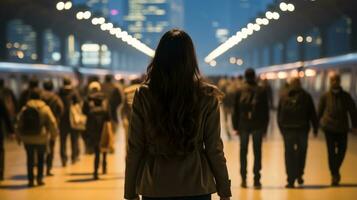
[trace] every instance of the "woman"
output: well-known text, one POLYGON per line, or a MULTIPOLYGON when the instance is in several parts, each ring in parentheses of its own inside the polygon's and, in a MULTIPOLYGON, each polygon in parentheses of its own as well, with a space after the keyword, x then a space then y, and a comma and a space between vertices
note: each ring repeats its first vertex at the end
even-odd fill
POLYGON ((225 200, 230 199, 231 194, 227 168, 223 150, 223 144, 220 138, 220 121, 218 97, 220 93, 216 88, 204 83, 200 75, 193 44, 191 38, 183 31, 175 29, 164 34, 156 50, 156 54, 148 68, 146 81, 136 92, 132 108, 132 114, 130 123, 125 176, 125 199, 138 199, 139 194, 143 196, 143 200, 161 199, 196 200, 211 200, 211 194, 217 192, 220 197, 225 200))
MULTIPOLYGON (((110 121, 109 114, 107 107, 105 104, 105 96, 103 92, 101 92, 101 87, 100 83, 95 81, 90 84, 88 88, 88 97, 85 101, 83 107, 83 112, 87 117, 86 130, 86 134, 88 134, 88 143, 94 150, 95 156, 94 165, 94 169, 93 177, 96 181, 99 179, 98 172, 100 159, 101 149, 101 141, 103 129, 105 123, 110 121)), ((102 170, 103 174, 106 174, 107 170, 107 160, 106 162, 107 153, 103 151, 102 170)))

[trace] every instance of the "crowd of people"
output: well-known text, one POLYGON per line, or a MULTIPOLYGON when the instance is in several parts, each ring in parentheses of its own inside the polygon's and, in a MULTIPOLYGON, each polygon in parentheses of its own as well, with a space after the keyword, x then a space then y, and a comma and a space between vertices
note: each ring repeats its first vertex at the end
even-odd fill
MULTIPOLYGON (((127 146, 125 180, 125 199, 138 199, 141 194, 144 200, 171 199, 209 200, 216 191, 222 200, 229 200, 231 196, 231 184, 228 173, 221 137, 221 110, 228 139, 235 133, 240 138, 240 163, 241 187, 247 187, 247 156, 250 137, 253 141, 254 163, 254 188, 261 188, 262 150, 262 142, 268 131, 268 126, 271 120, 270 110, 274 107, 273 92, 267 80, 258 81, 254 69, 247 69, 244 75, 234 79, 224 78, 217 82, 219 89, 206 81, 200 74, 193 44, 189 35, 182 30, 174 29, 166 33, 160 41, 153 59, 148 68, 145 80, 134 80, 130 86, 124 88, 122 83, 115 83, 111 75, 106 75, 103 84, 94 76, 89 78, 85 86, 75 86, 70 79, 64 77, 62 86, 56 92, 53 83, 49 80, 44 81, 40 88, 40 82, 34 77, 29 80, 28 87, 22 92, 18 102, 12 91, 5 86, 4 81, 0 80, 0 166, 0 180, 4 179, 4 129, 13 138, 24 144, 27 158, 28 186, 44 185, 44 168, 47 176, 52 176, 52 170, 56 139, 59 134, 60 148, 60 156, 63 168, 70 162, 77 163, 80 159, 79 139, 84 139, 85 153, 94 155, 93 179, 99 179, 99 164, 102 159, 102 174, 107 173, 107 153, 114 153, 113 136, 120 122, 124 128, 127 146), (67 137, 71 140, 71 156, 67 155, 67 137), (33 174, 37 163, 37 176, 33 174)), ((277 123, 284 140, 287 181, 286 188, 295 188, 295 182, 302 185, 308 145, 308 135, 312 126, 313 134, 317 136, 319 127, 324 131, 328 152, 328 164, 330 168, 333 186, 339 185, 341 178, 340 169, 346 153, 348 133, 352 124, 354 132, 357 127, 357 110, 353 99, 341 86, 341 79, 337 72, 330 77, 330 89, 321 96, 317 111, 310 93, 302 88, 299 78, 291 78, 279 93, 279 102, 277 108, 277 123)))
POLYGON ((260 188, 261 184, 260 180, 261 176, 260 172, 262 167, 261 159, 262 149, 262 139, 266 136, 270 117, 269 110, 273 109, 276 110, 277 123, 284 141, 285 155, 285 162, 287 177, 287 188, 295 188, 295 181, 300 185, 304 184, 304 173, 308 144, 308 135, 311 128, 315 137, 317 137, 319 128, 324 132, 326 140, 328 157, 328 163, 331 175, 331 186, 338 186, 341 180, 340 169, 346 153, 347 145, 348 132, 356 132, 357 124, 357 112, 355 103, 350 94, 341 88, 341 79, 339 74, 335 72, 329 75, 330 89, 321 97, 316 110, 313 99, 309 92, 302 88, 301 82, 298 77, 294 77, 288 80, 278 93, 279 98, 278 105, 274 109, 273 96, 273 91, 266 79, 260 80, 256 77, 253 69, 247 69, 245 73, 244 77, 240 76, 235 79, 222 78, 218 82, 218 87, 226 93, 223 103, 224 118, 223 123, 229 138, 231 138, 231 130, 240 136, 240 170, 242 182, 241 187, 247 187, 246 174, 248 145, 250 136, 252 134, 254 159, 254 187, 260 188), (232 125, 229 126, 230 121, 232 125))
MULTIPOLYGON (((17 139, 18 143, 25 147, 27 162, 28 186, 31 187, 35 186, 35 180, 38 185, 44 185, 44 175, 49 176, 53 176, 52 169, 56 150, 54 149, 58 136, 60 144, 60 155, 62 166, 65 168, 70 160, 73 165, 80 160, 80 145, 79 141, 82 137, 85 148, 84 153, 95 155, 94 163, 93 178, 98 179, 98 172, 100 160, 100 155, 103 155, 102 162, 102 173, 106 175, 107 169, 107 163, 106 159, 107 153, 114 153, 114 135, 117 130, 119 121, 118 116, 122 110, 130 110, 126 107, 130 106, 126 98, 122 82, 114 82, 112 75, 107 75, 101 84, 98 77, 95 76, 89 77, 87 85, 82 86, 74 86, 70 78, 63 78, 63 84, 56 92, 52 80, 44 80, 41 85, 40 81, 35 77, 31 77, 28 81, 27 88, 22 91, 17 101, 13 91, 6 86, 3 79, 0 80, 0 114, 1 120, 0 157, 0 180, 4 180, 5 154, 5 149, 4 144, 6 135, 13 139, 17 139), (71 146, 70 158, 68 156, 67 141, 69 137, 71 146), (34 175, 35 164, 37 168, 37 175, 34 175)), ((122 112, 123 121, 129 121, 126 119, 128 112, 122 112)))

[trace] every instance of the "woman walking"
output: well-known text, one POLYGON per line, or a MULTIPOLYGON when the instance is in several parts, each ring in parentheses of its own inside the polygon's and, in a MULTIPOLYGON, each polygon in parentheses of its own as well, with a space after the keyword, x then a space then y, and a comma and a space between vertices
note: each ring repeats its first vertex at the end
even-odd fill
POLYGON ((219 101, 220 92, 214 87, 204 82, 200 76, 194 48, 192 41, 188 34, 180 30, 174 29, 164 34, 156 50, 156 54, 148 68, 146 81, 136 92, 132 108, 132 113, 129 130, 125 178, 125 199, 138 199, 141 194, 144 200, 162 199, 193 200, 211 200, 211 194, 217 192, 221 199, 227 200, 231 197, 230 184, 223 149, 223 144, 220 137, 220 124, 219 101))

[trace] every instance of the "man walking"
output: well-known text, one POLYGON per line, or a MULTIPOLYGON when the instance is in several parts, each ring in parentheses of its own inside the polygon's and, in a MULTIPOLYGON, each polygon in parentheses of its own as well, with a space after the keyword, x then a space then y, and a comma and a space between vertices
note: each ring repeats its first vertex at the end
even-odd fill
POLYGON ((262 167, 261 164, 262 138, 266 134, 269 121, 269 104, 265 89, 257 85, 255 72, 252 68, 245 71, 245 82, 242 87, 237 92, 234 105, 234 109, 232 117, 232 122, 234 130, 236 130, 240 137, 240 159, 241 167, 240 171, 242 180, 241 187, 247 187, 246 176, 247 178, 247 158, 249 139, 251 134, 253 139, 254 161, 254 188, 261 188, 261 181, 260 183, 261 176, 260 172, 262 167))
POLYGON ((341 76, 335 73, 330 78, 330 90, 323 95, 320 100, 318 110, 318 117, 320 121, 321 126, 325 133, 328 153, 328 159, 329 167, 332 177, 331 186, 338 186, 340 182, 341 178, 340 172, 340 168, 342 164, 347 150, 348 132, 350 127, 349 120, 351 121, 355 132, 355 130, 357 127, 357 115, 356 106, 350 94, 343 90, 341 86, 341 76))
POLYGON ((301 186, 304 182, 303 175, 305 166, 308 142, 308 135, 310 128, 310 123, 313 127, 314 136, 317 136, 318 124, 317 116, 311 95, 302 88, 299 78, 292 79, 286 92, 280 97, 277 114, 278 122, 279 127, 284 139, 285 153, 285 161, 288 185, 287 183, 286 188, 294 188, 294 186, 296 179, 301 186))

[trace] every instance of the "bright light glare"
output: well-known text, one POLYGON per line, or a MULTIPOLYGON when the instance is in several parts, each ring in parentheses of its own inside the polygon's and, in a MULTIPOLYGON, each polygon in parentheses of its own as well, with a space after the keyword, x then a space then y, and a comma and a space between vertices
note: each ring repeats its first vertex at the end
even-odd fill
POLYGON ((64 6, 64 9, 68 10, 72 8, 72 2, 71 1, 67 1, 64 6))
POLYGON ((268 20, 273 19, 273 13, 271 11, 267 11, 265 15, 267 19, 270 19, 268 20))
POLYGON ((294 4, 289 3, 287 6, 288 6, 288 11, 292 12, 296 9, 295 8, 294 4))
POLYGON ((215 67, 217 64, 218 63, 214 60, 213 59, 210 63, 209 61, 209 65, 212 67, 215 67))
POLYGON ((104 17, 100 17, 99 19, 98 17, 98 24, 104 24, 106 20, 105 19, 104 17))
POLYGON ((268 25, 269 24, 269 20, 266 18, 264 18, 262 22, 263 22, 263 25, 268 25))
POLYGON ((79 20, 85 19, 84 18, 84 13, 83 12, 79 12, 76 14, 76 18, 79 20))
POLYGON ((230 57, 229 61, 231 64, 235 64, 237 59, 234 57, 230 57))
POLYGON ((91 16, 91 12, 89 11, 85 11, 83 14, 83 18, 85 19, 89 19, 91 16))
POLYGON ((278 12, 274 12, 273 15, 273 19, 278 20, 280 18, 280 14, 278 12))
POLYGON ((284 12, 288 10, 288 6, 285 2, 281 2, 279 6, 282 11, 284 12))
POLYGON ((65 3, 63 2, 58 2, 56 5, 56 9, 60 11, 64 9, 65 7, 65 3))
POLYGON ((307 36, 306 39, 307 42, 310 43, 312 42, 313 38, 311 36, 307 36))
POLYGON ((297 42, 302 43, 304 39, 303 38, 302 36, 298 36, 297 38, 297 42))
POLYGON ((99 18, 93 18, 91 21, 93 25, 98 25, 99 24, 98 19, 99 18))
POLYGON ((253 26, 254 31, 259 31, 261 28, 261 26, 257 24, 254 24, 254 28, 253 26))

